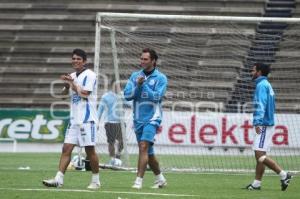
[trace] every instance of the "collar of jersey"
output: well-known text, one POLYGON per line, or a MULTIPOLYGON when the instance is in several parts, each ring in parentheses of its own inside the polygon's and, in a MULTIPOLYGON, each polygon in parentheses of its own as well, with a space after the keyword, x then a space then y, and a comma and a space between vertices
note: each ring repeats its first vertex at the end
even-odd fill
POLYGON ((263 80, 267 79, 267 77, 265 76, 260 76, 255 79, 255 83, 257 84, 263 80))
MULTIPOLYGON (((148 76, 146 77, 148 78, 153 76, 157 76, 158 72, 159 71, 155 68, 153 72, 148 76)), ((143 71, 143 70, 140 71, 146 76, 143 71)))
POLYGON ((86 68, 83 69, 83 70, 78 73, 76 71, 76 77, 77 77, 81 74, 86 70, 88 69, 86 68))

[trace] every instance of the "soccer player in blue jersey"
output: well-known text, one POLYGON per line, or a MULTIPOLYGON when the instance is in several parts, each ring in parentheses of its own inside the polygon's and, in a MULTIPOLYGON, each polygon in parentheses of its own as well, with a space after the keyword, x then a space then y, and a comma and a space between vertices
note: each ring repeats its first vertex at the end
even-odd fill
POLYGON ((72 64, 74 71, 73 73, 66 75, 62 75, 61 78, 66 83, 62 94, 68 94, 71 90, 70 122, 67 129, 60 159, 58 170, 54 179, 43 180, 43 185, 50 187, 62 187, 64 182, 64 174, 71 160, 71 154, 75 146, 79 146, 84 147, 88 158, 89 159, 92 172, 92 177, 91 182, 87 188, 95 190, 100 188, 99 171, 99 162, 98 157, 95 151, 95 138, 97 118, 96 101, 96 80, 97 82, 96 74, 91 70, 86 67, 87 56, 85 51, 78 49, 74 49, 72 53, 72 64))
POLYGON ((108 145, 108 149, 111 159, 109 163, 110 165, 114 165, 118 162, 120 162, 121 153, 123 149, 123 143, 121 123, 121 115, 122 107, 121 107, 123 104, 117 93, 117 84, 113 81, 110 86, 112 87, 112 89, 106 92, 102 97, 99 104, 98 111, 98 116, 100 121, 102 116, 104 116, 105 125, 104 125, 106 132, 107 139, 108 145), (115 141, 118 141, 117 147, 117 151, 116 153, 115 146, 115 141))
POLYGON ((260 190, 262 178, 265 170, 265 166, 271 169, 279 175, 281 179, 281 190, 284 191, 286 190, 292 177, 292 175, 281 168, 275 161, 268 157, 266 153, 270 150, 270 146, 274 129, 275 100, 275 95, 272 87, 267 78, 270 71, 270 66, 262 63, 258 63, 253 66, 252 75, 252 79, 255 81, 256 85, 254 96, 254 103, 253 124, 256 133, 253 144, 253 149, 255 153, 256 163, 256 173, 254 181, 245 188, 251 190, 260 190))
POLYGON ((133 100, 133 106, 134 128, 135 131, 139 149, 138 166, 137 176, 132 188, 138 189, 142 188, 143 179, 147 164, 153 172, 156 177, 153 188, 161 188, 167 185, 166 180, 160 170, 159 164, 155 156, 153 147, 154 143, 154 138, 162 119, 162 110, 161 103, 167 87, 167 77, 156 68, 156 64, 158 57, 155 51, 149 48, 144 48, 140 58, 140 65, 142 70, 133 73, 127 83, 124 90, 124 95, 126 100, 133 100))

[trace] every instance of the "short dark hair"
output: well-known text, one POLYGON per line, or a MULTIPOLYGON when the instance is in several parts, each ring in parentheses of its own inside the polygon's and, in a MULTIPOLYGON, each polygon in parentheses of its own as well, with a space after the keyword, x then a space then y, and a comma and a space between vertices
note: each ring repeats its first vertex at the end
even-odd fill
POLYGON ((154 66, 156 66, 156 61, 158 60, 158 56, 155 50, 150 48, 144 48, 142 51, 142 53, 149 53, 150 54, 150 58, 151 60, 155 60, 154 66))
POLYGON ((79 55, 83 60, 84 61, 88 60, 87 59, 87 55, 85 51, 81 49, 74 49, 72 53, 72 57, 75 53, 78 57, 79 55))
POLYGON ((256 71, 261 71, 262 76, 268 76, 268 74, 269 74, 271 70, 270 65, 262 63, 257 63, 255 64, 256 68, 256 71))

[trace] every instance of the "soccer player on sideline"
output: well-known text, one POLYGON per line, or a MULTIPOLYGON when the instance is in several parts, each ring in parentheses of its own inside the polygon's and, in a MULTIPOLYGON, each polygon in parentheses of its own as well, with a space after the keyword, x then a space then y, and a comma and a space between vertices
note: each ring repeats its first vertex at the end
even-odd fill
POLYGON ((118 97, 119 99, 117 92, 117 85, 112 81, 111 85, 112 89, 106 92, 102 97, 100 101, 98 109, 98 113, 99 121, 100 121, 103 114, 104 113, 105 113, 104 117, 105 123, 104 127, 105 127, 108 145, 108 149, 111 159, 109 163, 111 165, 115 165, 116 161, 121 158, 121 153, 123 149, 123 142, 121 124, 121 116, 120 111, 122 111, 121 106, 123 105, 119 103, 118 97), (118 142, 117 149, 117 153, 115 153, 115 143, 116 139, 118 142))
POLYGON ((275 101, 275 95, 271 85, 268 80, 267 77, 270 71, 270 66, 262 63, 258 63, 253 66, 252 75, 252 79, 255 80, 256 86, 254 96, 254 103, 253 124, 256 133, 253 144, 253 149, 255 153, 256 162, 256 171, 255 180, 245 188, 251 190, 260 190, 262 178, 265 170, 265 166, 271 169, 279 175, 281 179, 281 190, 284 191, 286 190, 292 177, 292 175, 281 168, 276 162, 266 155, 266 151, 270 151, 270 146, 272 138, 272 132, 274 132, 274 123, 275 101))
POLYGON ((143 69, 137 72, 133 72, 124 89, 124 96, 126 100, 133 100, 133 106, 134 128, 135 131, 139 149, 138 166, 137 176, 132 188, 138 189, 142 188, 143 179, 147 164, 156 176, 156 179, 152 188, 162 188, 167 184, 166 180, 160 170, 159 164, 155 156, 153 147, 155 134, 156 134, 162 118, 162 112, 161 103, 167 87, 167 77, 156 69, 156 64, 158 57, 155 51, 149 48, 144 48, 140 58, 140 65, 143 69))
POLYGON ((87 188, 95 190, 100 188, 99 171, 99 162, 98 157, 95 151, 95 130, 97 120, 96 99, 95 91, 96 87, 96 74, 85 66, 87 58, 86 52, 80 49, 74 49, 72 55, 72 65, 75 72, 66 75, 62 75, 60 78, 66 82, 62 92, 65 95, 69 93, 69 89, 71 88, 70 122, 67 129, 60 159, 58 171, 54 179, 43 180, 43 185, 50 187, 59 187, 63 186, 64 175, 68 165, 70 163, 72 151, 76 145, 83 147, 84 145, 88 160, 89 158, 92 172, 92 177, 91 182, 87 188))

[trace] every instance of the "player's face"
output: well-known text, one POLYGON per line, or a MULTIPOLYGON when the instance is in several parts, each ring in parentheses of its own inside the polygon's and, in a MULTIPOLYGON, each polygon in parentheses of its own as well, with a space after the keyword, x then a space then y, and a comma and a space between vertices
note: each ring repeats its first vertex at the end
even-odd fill
POLYGON ((140 64, 143 69, 147 71, 151 71, 154 67, 154 60, 151 60, 150 55, 150 53, 146 52, 148 53, 142 53, 141 57, 140 58, 140 64))
POLYGON ((256 80, 255 79, 260 76, 260 72, 256 70, 256 66, 253 66, 252 73, 251 71, 252 76, 252 80, 256 80))
POLYGON ((83 69, 86 62, 86 61, 83 60, 83 58, 75 54, 72 56, 72 64, 73 68, 77 71, 79 71, 83 69))

